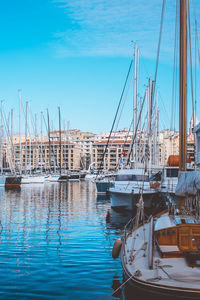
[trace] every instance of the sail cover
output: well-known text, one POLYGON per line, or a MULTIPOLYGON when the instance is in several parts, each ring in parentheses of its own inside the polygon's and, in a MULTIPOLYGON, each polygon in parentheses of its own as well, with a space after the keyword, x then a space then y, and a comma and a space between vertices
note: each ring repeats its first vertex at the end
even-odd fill
POLYGON ((200 192, 200 171, 187 171, 183 172, 183 171, 179 173, 179 178, 175 193, 177 196, 184 197, 190 195, 196 195, 199 190, 200 192))

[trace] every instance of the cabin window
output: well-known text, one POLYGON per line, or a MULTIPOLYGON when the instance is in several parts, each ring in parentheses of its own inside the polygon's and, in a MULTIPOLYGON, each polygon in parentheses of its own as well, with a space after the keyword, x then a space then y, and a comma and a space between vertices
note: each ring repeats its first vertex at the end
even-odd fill
POLYGON ((127 175, 123 174, 125 175, 117 175, 116 177, 116 181, 134 181, 149 182, 149 177, 145 175, 127 175))
POLYGON ((168 177, 178 177, 178 174, 179 170, 177 169, 167 169, 166 172, 167 170, 166 175, 168 177))

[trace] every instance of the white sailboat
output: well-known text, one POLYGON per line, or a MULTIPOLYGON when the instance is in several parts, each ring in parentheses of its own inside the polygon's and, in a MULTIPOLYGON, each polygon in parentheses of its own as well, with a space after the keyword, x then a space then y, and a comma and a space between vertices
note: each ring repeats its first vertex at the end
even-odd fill
MULTIPOLYGON (((143 195, 145 206, 149 208, 151 207, 155 207, 156 203, 160 203, 160 199, 158 196, 158 188, 152 185, 150 181, 150 177, 160 169, 154 166, 154 171, 150 162, 147 170, 148 153, 145 149, 144 157, 145 162, 141 164, 137 162, 137 156, 133 157, 137 163, 136 162, 133 168, 127 169, 125 168, 118 171, 115 178, 114 186, 109 189, 111 200, 111 205, 113 208, 117 208, 129 210, 134 210, 138 201, 140 197, 141 192, 143 191, 143 195)), ((146 90, 145 95, 141 107, 139 116, 141 117, 142 110, 146 96, 146 90)), ((136 126, 134 135, 133 139, 136 138, 137 126, 136 126)), ((134 145, 133 151, 133 155, 136 150, 134 145)), ((138 124, 140 119, 139 117, 137 124, 138 124)))

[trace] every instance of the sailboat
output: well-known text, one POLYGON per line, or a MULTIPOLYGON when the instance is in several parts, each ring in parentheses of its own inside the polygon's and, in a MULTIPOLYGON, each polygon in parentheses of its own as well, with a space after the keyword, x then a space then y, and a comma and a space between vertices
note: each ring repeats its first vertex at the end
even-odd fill
MULTIPOLYGON (((136 204, 139 200, 141 191, 143 190, 143 197, 146 207, 150 208, 159 205, 160 201, 157 188, 152 188, 153 184, 149 181, 153 174, 159 172, 159 167, 154 164, 154 167, 151 161, 152 153, 151 154, 152 146, 151 136, 152 134, 152 109, 153 111, 151 95, 151 79, 148 80, 148 86, 145 90, 144 98, 141 99, 141 103, 139 111, 137 106, 138 100, 138 76, 139 52, 136 42, 134 53, 135 60, 134 65, 135 65, 134 72, 134 107, 133 111, 134 117, 133 136, 128 153, 122 153, 121 158, 123 162, 123 155, 125 160, 130 161, 130 157, 132 152, 132 163, 131 168, 125 168, 122 163, 121 169, 117 171, 114 183, 109 189, 112 209, 135 210, 136 204), (141 122, 144 105, 145 101, 148 106, 148 118, 145 118, 145 125, 147 119, 147 132, 146 145, 143 149, 144 153, 144 157, 139 160, 138 141, 138 133, 139 125, 141 122)), ((155 126, 155 135, 157 138, 157 126, 155 126)), ((156 138, 153 146, 157 146, 156 138)), ((157 106, 156 104, 155 114, 157 115, 157 106)), ((127 162, 126 167, 129 166, 127 162)))
MULTIPOLYGON (((200 211, 199 206, 200 184, 200 173, 197 171, 186 172, 186 96, 187 86, 186 82, 187 78, 187 0, 180 0, 180 79, 179 102, 179 118, 180 144, 179 149, 180 153, 179 170, 179 181, 176 190, 176 194, 179 199, 178 208, 172 206, 166 211, 151 217, 146 221, 144 221, 143 210, 143 204, 142 193, 138 205, 138 212, 135 218, 130 221, 125 228, 125 233, 122 242, 115 245, 115 248, 121 248, 121 260, 125 276, 128 284, 138 287, 145 291, 154 295, 158 294, 164 296, 173 295, 177 297, 183 297, 187 299, 200 299, 200 211)), ((114 256, 117 250, 113 248, 114 256)))

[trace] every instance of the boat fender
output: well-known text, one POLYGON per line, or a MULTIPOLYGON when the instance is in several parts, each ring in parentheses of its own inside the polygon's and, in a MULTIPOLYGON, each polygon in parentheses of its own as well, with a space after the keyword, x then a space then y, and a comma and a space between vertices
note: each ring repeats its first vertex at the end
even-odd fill
POLYGON ((116 240, 113 246, 112 252, 112 256, 114 259, 118 258, 121 250, 122 242, 120 238, 116 240))

